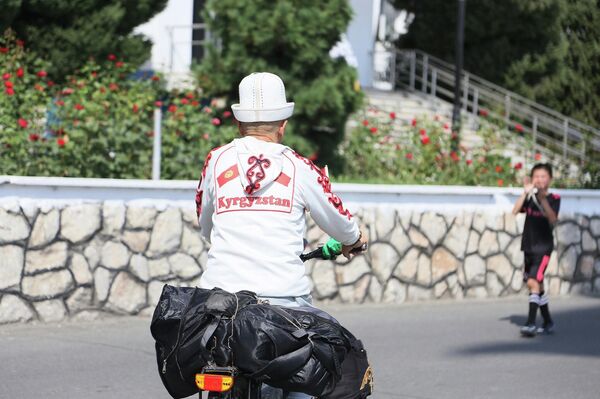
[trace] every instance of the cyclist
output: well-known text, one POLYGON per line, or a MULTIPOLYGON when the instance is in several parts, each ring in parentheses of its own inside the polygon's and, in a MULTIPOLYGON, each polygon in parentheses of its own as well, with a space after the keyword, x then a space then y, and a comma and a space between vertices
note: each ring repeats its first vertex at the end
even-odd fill
MULTIPOLYGON (((284 83, 277 75, 261 72, 246 76, 239 85, 240 102, 231 107, 238 124, 241 137, 221 147, 213 149, 206 158, 196 196, 197 212, 202 235, 211 242, 206 269, 200 279, 200 287, 208 289, 218 287, 230 292, 250 290, 271 304, 293 307, 311 306, 311 286, 299 255, 303 252, 307 210, 322 230, 343 244, 342 254, 350 259, 352 249, 361 248, 366 242, 356 222, 337 196, 331 192, 331 185, 325 173, 311 162, 288 147, 281 144, 287 124, 294 110, 294 104, 286 100, 284 83)), ((290 393, 287 398, 309 398, 303 393, 290 393)))

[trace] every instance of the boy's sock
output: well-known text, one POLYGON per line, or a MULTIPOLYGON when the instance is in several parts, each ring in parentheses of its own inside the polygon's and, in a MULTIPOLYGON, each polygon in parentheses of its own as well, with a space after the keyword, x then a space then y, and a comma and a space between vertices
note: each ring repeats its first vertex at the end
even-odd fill
POLYGON ((530 293, 529 298, 529 312, 528 316, 527 325, 534 325, 536 320, 537 312, 540 302, 540 297, 538 293, 530 293))
POLYGON ((540 293, 540 301, 539 303, 540 307, 540 311, 544 321, 544 326, 547 326, 553 324, 552 318, 551 318, 548 305, 549 301, 548 295, 543 291, 541 292, 540 293))

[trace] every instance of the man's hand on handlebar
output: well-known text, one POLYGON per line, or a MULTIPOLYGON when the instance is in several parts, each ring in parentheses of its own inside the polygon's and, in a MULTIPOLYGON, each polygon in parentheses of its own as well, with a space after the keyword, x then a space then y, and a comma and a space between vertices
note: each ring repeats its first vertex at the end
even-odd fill
POLYGON ((348 259, 355 255, 360 253, 366 250, 368 241, 362 230, 361 230, 359 238, 354 244, 350 245, 342 245, 342 254, 348 259))

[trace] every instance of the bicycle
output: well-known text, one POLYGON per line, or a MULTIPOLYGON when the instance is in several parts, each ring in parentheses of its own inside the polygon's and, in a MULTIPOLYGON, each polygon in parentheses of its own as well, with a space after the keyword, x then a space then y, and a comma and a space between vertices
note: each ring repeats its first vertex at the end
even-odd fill
MULTIPOLYGON (((261 399, 261 394, 262 382, 256 381, 240 372, 236 367, 231 366, 225 367, 209 366, 205 366, 200 372, 195 375, 196 386, 200 389, 199 398, 201 398, 204 391, 208 392, 208 399, 261 399)), ((301 254, 300 259, 305 262, 311 259, 334 260, 342 253, 342 244, 331 237, 325 244, 310 252, 301 254)), ((355 254, 366 251, 367 243, 361 247, 350 252, 355 254)))

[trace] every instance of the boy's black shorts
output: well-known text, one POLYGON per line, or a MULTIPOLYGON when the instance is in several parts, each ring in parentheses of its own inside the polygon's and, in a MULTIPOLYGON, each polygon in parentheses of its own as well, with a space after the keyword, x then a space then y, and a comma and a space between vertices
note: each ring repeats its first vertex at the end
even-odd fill
POLYGON ((523 279, 526 282, 530 278, 535 278, 539 283, 543 282, 545 270, 547 269, 550 258, 550 254, 543 254, 529 253, 525 252, 524 257, 525 265, 523 279))

